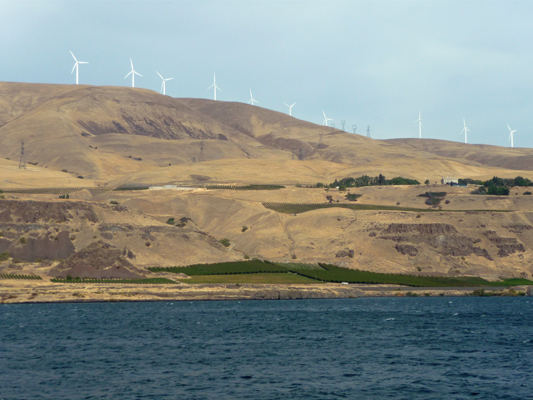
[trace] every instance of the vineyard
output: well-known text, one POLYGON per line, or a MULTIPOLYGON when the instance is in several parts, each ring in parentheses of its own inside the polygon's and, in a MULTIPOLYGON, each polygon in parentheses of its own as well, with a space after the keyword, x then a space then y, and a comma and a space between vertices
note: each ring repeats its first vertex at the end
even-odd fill
MULTIPOLYGON (((200 279, 194 277, 251 274, 275 274, 281 277, 286 273, 287 283, 291 282, 291 277, 295 274, 309 279, 316 282, 326 282, 364 284, 392 284, 416 287, 496 287, 522 285, 533 285, 533 281, 522 279, 510 279, 499 282, 492 282, 476 277, 452 277, 411 275, 378 273, 344 268, 328 264, 279 263, 257 260, 252 261, 230 262, 215 264, 200 264, 183 267, 158 267, 148 268, 153 272, 159 272, 182 273, 193 277, 190 283, 211 282, 234 282, 229 278, 204 278, 200 279)), ((239 280, 236 276, 235 283, 239 280)))
POLYGON ((116 284, 177 284, 179 283, 169 279, 163 278, 132 279, 103 279, 81 278, 76 277, 76 278, 67 279, 57 278, 51 279, 52 282, 57 283, 63 283, 84 284, 93 283, 116 284))
POLYGON ((8 274, 0 274, 0 280, 5 279, 24 280, 41 280, 43 279, 39 276, 33 275, 28 275, 8 274))
POLYGON ((182 267, 152 267, 147 269, 153 272, 159 272, 182 273, 188 275, 220 275, 243 274, 266 273, 286 273, 288 270, 275 264, 268 263, 258 260, 253 260, 249 261, 228 262, 215 264, 199 264, 182 267))

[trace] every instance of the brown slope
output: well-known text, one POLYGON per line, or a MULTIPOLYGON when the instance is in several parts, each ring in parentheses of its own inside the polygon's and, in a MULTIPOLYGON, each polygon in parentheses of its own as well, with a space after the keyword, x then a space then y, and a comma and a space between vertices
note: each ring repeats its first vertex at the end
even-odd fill
POLYGON ((486 145, 472 144, 432 139, 392 139, 384 141, 396 146, 409 149, 420 150, 443 157, 450 158, 469 164, 475 163, 479 165, 489 166, 511 170, 533 171, 533 149, 525 148, 515 148, 486 145))

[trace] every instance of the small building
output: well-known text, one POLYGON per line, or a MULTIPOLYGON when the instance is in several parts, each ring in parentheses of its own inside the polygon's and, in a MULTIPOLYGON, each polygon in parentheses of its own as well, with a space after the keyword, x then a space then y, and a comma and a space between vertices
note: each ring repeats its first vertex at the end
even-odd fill
POLYGON ((459 184, 459 180, 457 178, 449 177, 444 177, 441 179, 441 183, 443 184, 446 184, 452 186, 456 186, 459 184))

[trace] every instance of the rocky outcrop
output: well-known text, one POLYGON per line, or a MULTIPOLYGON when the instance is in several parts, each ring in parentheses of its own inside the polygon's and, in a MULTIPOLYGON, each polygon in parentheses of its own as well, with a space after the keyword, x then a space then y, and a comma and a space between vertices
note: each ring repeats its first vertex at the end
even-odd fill
POLYGON ((525 252, 525 248, 516 238, 506 237, 501 237, 494 231, 486 231, 482 234, 487 237, 489 241, 497 246, 499 250, 497 254, 501 257, 505 257, 518 252, 525 252))
POLYGON ((395 249, 400 253, 403 255, 415 256, 418 254, 418 250, 415 246, 407 244, 396 244, 395 249))
POLYGON ((75 247, 70 239, 68 231, 62 231, 55 235, 51 235, 47 234, 36 237, 21 238, 21 240, 11 242, 7 250, 13 258, 29 262, 34 262, 39 259, 44 260, 50 260, 65 259, 75 252, 75 247))
POLYGON ((342 258, 347 257, 353 258, 355 254, 354 250, 348 249, 349 248, 345 248, 345 249, 340 251, 336 253, 336 257, 338 258, 342 258))
POLYGON ((403 254, 416 255, 418 250, 413 246, 408 247, 402 243, 412 243, 416 244, 425 243, 434 248, 442 255, 458 257, 463 257, 473 254, 485 256, 490 256, 487 251, 483 252, 483 249, 475 250, 471 238, 461 234, 452 225, 439 223, 421 224, 401 224, 393 223, 381 232, 380 239, 396 241, 396 250, 403 254))
POLYGON ((77 252, 53 268, 49 273, 50 276, 59 277, 65 277, 69 275, 73 277, 88 278, 111 278, 134 279, 144 278, 143 271, 132 265, 124 256, 121 250, 101 241, 98 241, 77 252))
POLYGON ((92 222, 98 222, 98 218, 91 204, 83 202, 73 202, 67 201, 55 202, 33 201, 0 200, 0 223, 35 223, 39 221, 48 221, 54 223, 62 223, 70 221, 74 218, 74 215, 92 222))

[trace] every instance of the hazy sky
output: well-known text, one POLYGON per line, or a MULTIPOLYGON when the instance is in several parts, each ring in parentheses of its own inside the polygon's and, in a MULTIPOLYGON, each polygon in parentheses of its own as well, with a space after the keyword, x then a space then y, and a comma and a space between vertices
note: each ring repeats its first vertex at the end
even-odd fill
POLYGON ((0 0, 0 81, 67 84, 75 82, 71 49, 79 60, 90 62, 80 66, 80 84, 131 86, 131 78, 123 79, 130 69, 130 56, 135 68, 144 77, 136 77, 135 86, 159 91, 162 82, 155 72, 174 79, 167 82, 167 95, 175 97, 194 97, 213 98, 213 90, 205 90, 212 84, 214 71, 220 91, 217 100, 249 102, 249 87, 261 107, 288 113, 283 103, 295 103, 292 116, 319 124, 323 123, 322 108, 338 129, 344 119, 346 132, 357 124, 357 133, 365 134, 369 124, 373 138, 418 138, 417 114, 422 111, 423 137, 457 141, 462 141, 463 116, 469 129, 469 142, 509 146, 507 123, 515 130, 515 147, 533 147, 533 1, 427 1, 256 1, 246 0, 224 1, 74 1, 0 0))

